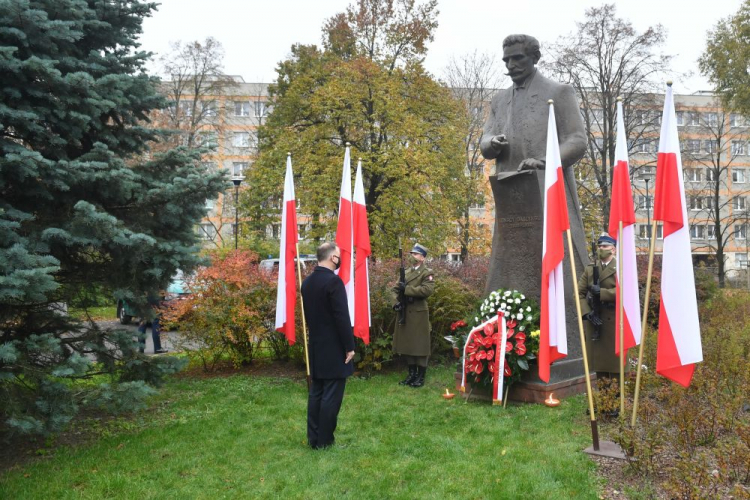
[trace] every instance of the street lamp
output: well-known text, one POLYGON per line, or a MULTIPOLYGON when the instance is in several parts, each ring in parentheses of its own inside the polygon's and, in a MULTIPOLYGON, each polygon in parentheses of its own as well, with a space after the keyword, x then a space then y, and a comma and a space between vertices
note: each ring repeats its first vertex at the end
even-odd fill
POLYGON ((649 246, 650 249, 652 235, 651 234, 650 211, 650 201, 649 182, 653 179, 655 175, 649 170, 647 171, 645 170, 640 173, 639 178, 645 182, 646 188, 646 199, 647 221, 647 234, 649 246))
POLYGON ((235 223, 234 228, 235 250, 239 249, 238 248, 238 209, 239 187, 243 178, 241 175, 233 176, 232 181, 235 187, 235 223))

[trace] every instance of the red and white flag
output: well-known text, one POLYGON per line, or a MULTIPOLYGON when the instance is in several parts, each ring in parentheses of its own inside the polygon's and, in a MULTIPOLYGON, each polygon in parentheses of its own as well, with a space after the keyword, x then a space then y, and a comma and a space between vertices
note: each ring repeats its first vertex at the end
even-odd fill
POLYGON ((569 225, 564 179, 553 104, 549 104, 545 181, 541 297, 539 367, 539 378, 548 383, 550 376, 550 365, 555 361, 567 355, 567 343, 563 273, 563 265, 564 251, 563 236, 569 225))
POLYGON ((339 210, 339 216, 336 234, 336 243, 340 250, 340 267, 336 272, 343 282, 345 286, 350 318, 352 325, 354 325, 354 278, 352 274, 354 261, 353 244, 352 196, 351 179, 350 152, 350 147, 346 146, 342 177, 339 210))
POLYGON ((656 367, 657 373, 684 386, 689 386, 696 364, 703 360, 692 257, 681 160, 672 88, 670 84, 666 92, 657 164, 654 215, 655 220, 663 220, 663 241, 660 308, 656 367))
POLYGON ((297 286, 296 285, 296 271, 295 267, 296 247, 298 240, 298 235, 296 211, 296 204, 292 168, 291 157, 289 154, 287 161, 283 196, 282 221, 280 240, 279 266, 275 326, 276 330, 284 333, 290 345, 295 342, 295 311, 297 286))
POLYGON ((620 317, 620 301, 624 296, 623 305, 624 316, 623 320, 624 342, 625 351, 639 344, 641 338, 640 309, 636 257, 635 234, 635 213, 629 171, 626 136, 625 132, 622 102, 617 102, 617 138, 615 152, 615 165, 613 169, 613 178, 609 225, 609 234, 615 239, 619 239, 619 223, 622 222, 623 228, 622 241, 617 241, 622 258, 622 276, 617 276, 618 284, 616 295, 616 330, 615 353, 619 355, 620 349, 620 317))
POLYGON ((371 250, 366 208, 366 204, 360 160, 357 167, 355 183, 353 206, 354 222, 354 246, 356 253, 355 276, 355 308, 354 335, 362 339, 365 344, 369 344, 369 331, 371 324, 369 278, 368 263, 371 250))

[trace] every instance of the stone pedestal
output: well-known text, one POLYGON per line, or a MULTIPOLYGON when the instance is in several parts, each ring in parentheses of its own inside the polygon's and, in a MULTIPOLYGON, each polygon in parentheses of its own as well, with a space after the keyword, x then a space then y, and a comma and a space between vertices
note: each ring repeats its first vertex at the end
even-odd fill
MULTIPOLYGON (((544 189, 544 170, 520 172, 504 172, 489 178, 496 204, 496 217, 489 274, 485 293, 501 288, 518 290, 541 304, 541 271, 543 235, 544 189)), ((512 390, 523 401, 536 401, 542 392, 550 393, 553 385, 561 390, 560 397, 585 391, 585 381, 576 305, 567 238, 563 234, 565 250, 563 269, 565 280, 565 302, 568 356, 552 365, 548 391, 537 377, 536 370, 512 390)), ((565 169, 566 190, 577 277, 588 263, 588 256, 582 222, 576 205, 575 185, 572 175, 572 169, 565 169)))

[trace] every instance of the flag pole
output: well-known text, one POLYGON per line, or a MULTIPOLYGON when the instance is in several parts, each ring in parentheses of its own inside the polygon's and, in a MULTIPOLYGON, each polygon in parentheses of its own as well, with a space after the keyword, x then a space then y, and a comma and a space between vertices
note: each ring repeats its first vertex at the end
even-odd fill
POLYGON ((619 323, 617 327, 619 332, 619 351, 620 375, 619 380, 620 384, 620 420, 624 422, 625 416, 625 388, 624 381, 625 363, 624 334, 624 315, 623 307, 624 299, 622 283, 623 273, 622 247, 623 237, 623 223, 621 219, 619 222, 618 242, 617 249, 618 253, 617 270, 617 278, 616 282, 619 289, 619 303, 618 305, 619 323))
POLYGON ((299 245, 297 242, 296 246, 297 268, 298 279, 300 290, 300 295, 299 293, 302 320, 303 326, 303 343, 305 355, 306 373, 307 382, 309 391, 311 384, 311 377, 308 348, 308 340, 305 315, 304 310, 304 303, 301 291, 302 282, 301 271, 301 262, 299 250, 299 245))
POLYGON ((585 374, 592 434, 593 450, 598 452, 600 447, 597 422, 593 402, 593 395, 591 383, 585 338, 579 299, 579 292, 574 257, 573 247, 570 228, 566 230, 573 281, 578 324, 583 356, 585 374))
POLYGON ((647 330, 647 320, 649 304, 651 283, 655 250, 656 234, 657 223, 655 219, 652 223, 648 267, 643 310, 641 336, 637 366, 632 418, 631 419, 631 427, 635 427, 637 415, 640 387, 643 356, 647 330))

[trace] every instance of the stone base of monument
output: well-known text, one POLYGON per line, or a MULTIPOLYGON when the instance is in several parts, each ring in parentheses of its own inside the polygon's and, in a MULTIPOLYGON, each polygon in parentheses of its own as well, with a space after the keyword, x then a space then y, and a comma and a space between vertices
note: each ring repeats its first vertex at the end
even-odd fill
MULTIPOLYGON (((508 396, 508 400, 529 403, 543 403, 552 393, 556 399, 563 399, 573 395, 585 393, 587 388, 585 376, 582 372, 582 362, 579 358, 557 362, 552 366, 549 384, 538 378, 536 365, 531 366, 529 371, 524 373, 523 378, 511 386, 508 396)), ((491 388, 483 386, 473 386, 467 380, 466 385, 466 392, 462 394, 466 398, 488 401, 492 401, 491 388)), ((455 373, 456 389, 460 391, 461 375, 461 364, 459 363, 457 372, 455 373)), ((596 379, 596 374, 590 374, 590 379, 593 387, 596 379)))
POLYGON ((598 450, 594 450, 593 445, 585 449, 584 452, 591 455, 600 456, 624 460, 628 459, 626 455, 620 446, 613 442, 604 440, 600 440, 598 450))

